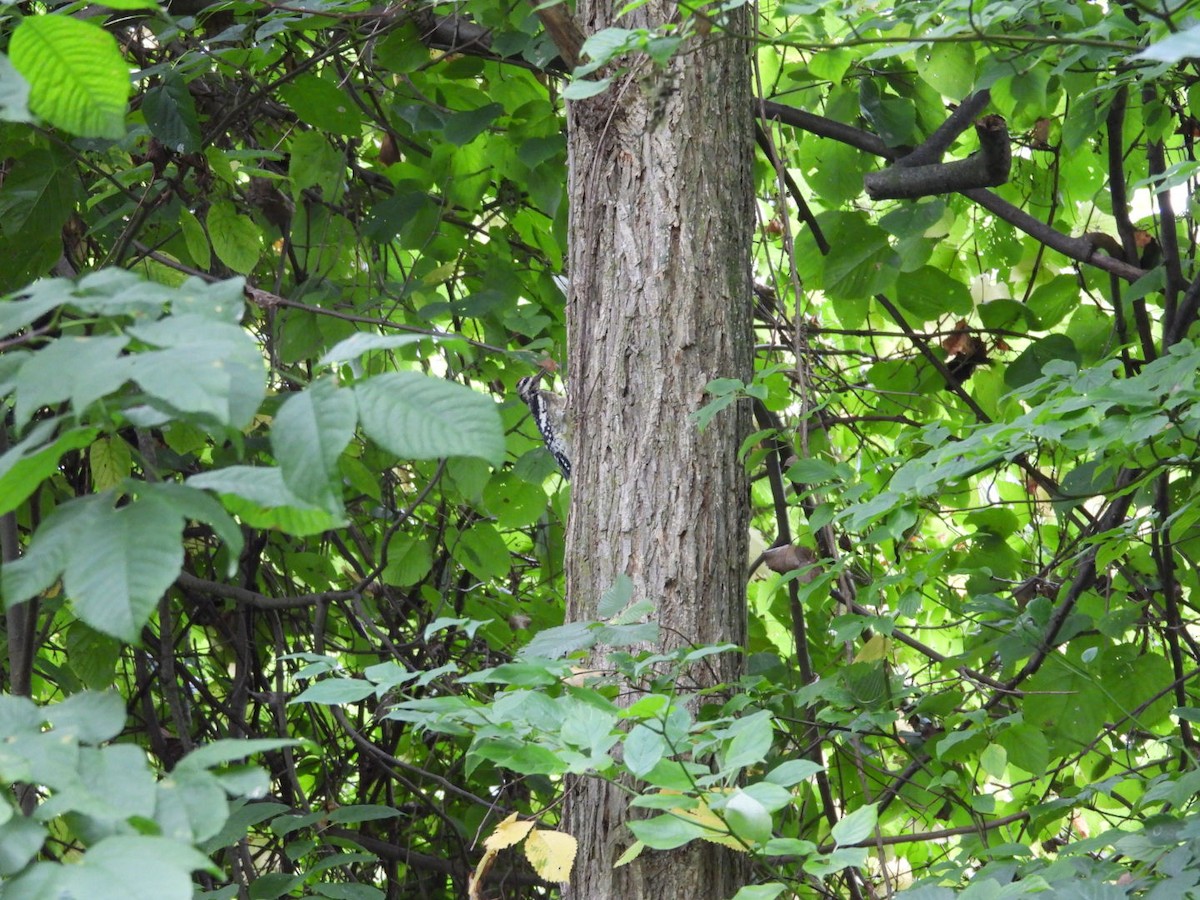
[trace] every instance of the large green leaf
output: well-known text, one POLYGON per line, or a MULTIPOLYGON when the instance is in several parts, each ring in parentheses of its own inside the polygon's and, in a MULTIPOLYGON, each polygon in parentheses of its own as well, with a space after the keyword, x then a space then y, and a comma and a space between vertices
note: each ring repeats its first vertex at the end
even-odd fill
POLYGON ((78 136, 117 139, 125 134, 124 117, 131 89, 128 67, 121 55, 114 37, 95 24, 65 15, 42 15, 24 18, 14 32, 9 45, 9 56, 13 65, 30 84, 29 109, 51 124, 78 136))
POLYGON ((190 487, 212 490, 220 494, 225 507, 249 526, 267 529, 278 529, 285 533, 300 536, 319 533, 341 525, 344 521, 321 508, 313 507, 292 493, 285 483, 282 472, 277 468, 242 466, 231 466, 191 476, 186 483, 190 487))
POLYGON ((265 365, 255 343, 240 326, 188 313, 128 328, 128 333, 152 346, 163 348, 137 354, 130 363, 132 376, 147 393, 161 401, 171 410, 193 414, 239 430, 249 424, 265 395, 265 365))
POLYGON ((890 264, 894 252, 889 245, 886 234, 878 227, 869 223, 859 214, 828 214, 820 218, 827 236, 834 248, 825 259, 822 286, 831 300, 863 302, 875 293, 887 291, 897 274, 890 264))
POLYGON ((178 576, 183 564, 182 532, 183 521, 178 512, 164 499, 153 494, 123 507, 98 509, 94 515, 95 531, 78 537, 67 559, 63 583, 80 618, 97 630, 128 641, 135 641, 163 594, 178 576))
POLYGON ((242 530, 219 503, 207 494, 193 487, 172 482, 161 482, 139 485, 138 492, 139 497, 151 497, 168 506, 185 519, 208 524, 227 547, 227 575, 231 577, 236 570, 244 541, 242 530))
POLYGON ((63 505, 40 527, 24 557, 4 567, 2 574, 6 604, 24 601, 46 588, 61 575, 78 616, 97 631, 133 642, 162 595, 178 576, 183 561, 181 516, 166 498, 151 493, 144 498, 121 508, 112 508, 112 496, 98 495, 63 505))
POLYGON ((45 590, 59 578, 76 543, 87 538, 88 532, 93 532, 104 511, 105 498, 97 494, 65 503, 56 508, 42 523, 29 546, 20 558, 4 565, 0 572, 6 608, 29 599, 45 590))
POLYGON ((58 471, 59 462, 66 453, 88 446, 99 432, 94 428, 77 428, 68 430, 51 441, 47 441, 47 436, 53 433, 53 422, 42 422, 24 439, 0 457, 0 513, 11 511, 21 504, 46 480, 58 471))
POLYGON ((0 55, 0 119, 15 122, 31 122, 32 116, 28 107, 30 88, 29 84, 14 67, 7 56, 0 55))
POLYGON ((117 390, 132 374, 128 360, 121 357, 122 350, 128 343, 128 338, 115 336, 76 337, 62 337, 39 350, 23 365, 17 380, 14 420, 18 427, 23 426, 39 408, 69 401, 78 417, 94 401, 117 390))
POLYGON ((338 468, 338 459, 353 435, 356 423, 355 397, 349 388, 341 388, 333 378, 325 378, 314 383, 305 390, 289 396, 276 415, 271 432, 271 444, 285 483, 301 499, 336 516, 342 514, 341 477, 338 468))
POLYGON ((495 403, 485 396, 458 384, 412 372, 383 374, 363 381, 354 386, 360 421, 368 436, 399 457, 409 459, 433 459, 456 456, 478 457, 496 465, 503 461, 505 450, 503 427, 495 403))
POLYGON ((280 89, 280 95, 300 117, 322 131, 355 136, 362 130, 362 115, 348 92, 342 89, 331 79, 309 74, 301 76, 280 89))
POLYGON ((151 131, 166 147, 177 153, 191 153, 199 149, 201 140, 200 128, 194 101, 186 83, 177 72, 170 72, 165 76, 161 85, 146 92, 143 101, 142 108, 151 131))
POLYGON ((206 220, 208 233, 217 257, 234 271, 245 275, 252 271, 261 254, 262 240, 262 230, 246 215, 239 213, 231 201, 222 200, 211 204, 206 220))

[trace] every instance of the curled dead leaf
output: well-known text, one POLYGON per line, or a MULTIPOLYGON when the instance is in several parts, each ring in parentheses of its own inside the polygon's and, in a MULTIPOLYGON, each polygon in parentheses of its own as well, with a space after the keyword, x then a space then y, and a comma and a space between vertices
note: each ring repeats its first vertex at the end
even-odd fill
POLYGON ((815 579, 821 573, 821 569, 812 565, 817 561, 816 554, 809 548, 793 544, 788 544, 767 549, 763 553, 763 560, 768 568, 777 573, 783 574, 807 567, 813 567, 798 578, 804 583, 808 583, 815 579))

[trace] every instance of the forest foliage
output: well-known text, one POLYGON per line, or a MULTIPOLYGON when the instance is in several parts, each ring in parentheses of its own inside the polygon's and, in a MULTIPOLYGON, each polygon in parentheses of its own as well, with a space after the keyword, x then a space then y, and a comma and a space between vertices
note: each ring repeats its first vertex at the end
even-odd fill
POLYGON ((564 331, 566 104, 624 91, 670 94, 672 60, 722 36, 724 3, 682 5, 675 21, 590 35, 573 76, 532 5, 481 0, 381 8, 353 0, 109 2, 105 6, 14 4, 0 11, 0 381, 6 417, 0 445, 0 584, 7 616, 0 737, 0 897, 186 898, 551 896, 571 871, 571 839, 556 828, 566 773, 634 784, 624 863, 696 840, 718 840, 754 861, 742 900, 797 896, 1183 896, 1199 887, 1200 448, 1197 234, 1200 20, 1195 4, 1048 0, 760 4, 752 35, 758 119, 755 378, 712 382, 694 427, 724 428, 729 404, 753 404, 759 429, 743 443, 753 512, 748 645, 655 652, 654 600, 614 583, 595 622, 563 622, 563 535, 570 494, 513 388, 540 365, 571 381, 564 331), (690 673, 730 648, 745 654, 741 681, 700 693, 690 673), (577 661, 607 647, 603 677, 589 680, 577 661))

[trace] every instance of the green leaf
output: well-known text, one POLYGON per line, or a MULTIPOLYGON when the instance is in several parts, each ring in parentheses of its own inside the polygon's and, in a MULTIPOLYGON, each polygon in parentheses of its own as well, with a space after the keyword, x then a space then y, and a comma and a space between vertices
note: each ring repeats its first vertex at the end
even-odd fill
POLYGON ((931 266, 925 266, 912 272, 898 273, 896 287, 896 302, 905 311, 909 313, 919 322, 933 321, 947 314, 967 315, 974 306, 968 287, 961 281, 931 266))
POLYGON ((479 579, 484 581, 502 578, 509 570, 509 550, 503 539, 494 527, 486 523, 480 523, 461 533, 458 542, 453 546, 454 558, 479 579))
POLYGON ((461 146, 471 142, 481 133, 499 116, 505 111, 501 104, 493 103, 469 111, 452 113, 447 120, 444 126, 444 134, 447 140, 456 145, 461 146))
POLYGON ((497 466, 504 457, 505 447, 503 427, 496 405, 492 400, 461 385, 413 372, 380 374, 355 385, 360 421, 368 436, 389 451, 404 459, 433 459, 455 456, 478 457, 497 466))
POLYGON ((314 683, 289 701, 289 705, 304 703, 315 703, 325 705, 338 705, 358 702, 375 693, 375 687, 370 683, 359 679, 339 678, 331 678, 314 683))
POLYGON ((916 129, 916 110, 911 100, 882 92, 875 80, 865 79, 860 82, 860 106, 863 114, 876 132, 889 147, 898 147, 906 145, 914 145, 920 141, 916 129))
POLYGON ((618 615, 629 605, 633 597, 633 582, 627 574, 623 572, 617 574, 612 585, 602 595, 597 604, 597 615, 602 619, 608 620, 618 615))
POLYGON ((553 751, 545 747, 525 741, 520 742, 491 740, 472 747, 471 753, 517 773, 528 775, 560 775, 567 771, 567 766, 563 758, 565 754, 553 751))
POLYGON ((567 85, 562 91, 563 98, 567 100, 584 100, 598 95, 608 89, 612 78, 605 78, 598 81, 593 81, 577 78, 567 85))
POLYGON ((503 529, 523 528, 536 524, 546 513, 546 496, 540 484, 531 484, 523 480, 513 471, 507 469, 490 479, 484 491, 483 499, 487 509, 495 515, 497 525, 503 529))
POLYGON ((137 492, 140 498, 152 498, 169 507, 185 519, 207 524, 226 546, 228 558, 227 571, 230 578, 235 573, 244 541, 243 534, 240 527, 216 501, 202 491, 190 486, 169 482, 159 482, 139 485, 137 492))
POLYGON ((772 714, 767 710, 761 710, 751 715, 738 720, 727 729, 733 736, 724 754, 723 770, 729 772, 762 762, 769 751, 774 737, 772 714))
POLYGON ((13 66, 7 55, 0 55, 0 120, 25 123, 33 121, 28 105, 30 85, 13 66))
POLYGON ((1005 728, 996 734, 996 743, 1001 745, 1008 757, 1008 762, 1028 772, 1036 778, 1041 778, 1050 763, 1050 746, 1046 742, 1045 736, 1040 729, 1029 725, 1021 724, 1005 728))
POLYGON ((189 844, 199 843, 219 834, 228 817, 229 809, 225 790, 218 779, 209 772, 178 768, 156 786, 154 818, 161 828, 164 836, 189 844))
MULTIPOLYGON (((187 84, 178 72, 172 71, 165 76, 161 85, 146 91, 142 101, 142 109, 151 132, 164 145, 175 153, 193 153, 201 148, 201 135, 198 117, 193 98, 187 84)), ((192 214, 184 210, 187 216, 192 214)))
POLYGON ((218 199, 209 209, 206 220, 208 233, 214 250, 219 259, 235 272, 246 275, 252 271, 260 256, 262 244, 262 233, 258 226, 247 216, 239 213, 231 201, 218 199))
POLYGON ((76 769, 69 783, 60 784, 58 790, 42 804, 38 814, 48 816, 77 813, 102 822, 114 824, 133 817, 148 819, 153 814, 155 783, 145 752, 131 744, 113 744, 97 748, 80 747, 76 769))
POLYGON ((291 395, 283 404, 276 415, 271 431, 271 444, 285 483, 293 493, 310 505, 317 506, 336 516, 342 515, 341 484, 337 460, 353 436, 356 424, 356 410, 353 392, 339 386, 333 378, 325 378, 315 382, 303 391, 291 395))
POLYGON ((188 754, 178 764, 177 769, 192 770, 198 771, 212 768, 262 753, 283 748, 296 746, 299 742, 291 739, 275 738, 247 739, 227 739, 216 740, 199 747, 188 754))
POLYGON ((47 717, 58 736, 90 744, 98 744, 115 738, 124 729, 126 714, 125 703, 119 694, 112 692, 81 692, 65 699, 50 708, 47 717))
POLYGON ((698 824, 674 815, 664 814, 647 819, 627 821, 628 826, 637 838, 650 848, 660 850, 670 850, 684 845, 696 839, 708 836, 711 832, 698 824))
POLYGON ((104 498, 94 495, 68 502, 58 507, 41 523, 24 555, 0 568, 0 576, 6 608, 29 599, 47 588, 60 577, 78 540, 84 540, 102 514, 104 498))
POLYGON ((861 195, 864 191, 863 176, 871 167, 871 162, 859 151, 844 144, 825 141, 808 140, 801 143, 799 149, 799 164, 809 185, 823 197, 828 204, 836 206, 847 203, 861 195))
POLYGON ((101 492, 118 487, 132 472, 132 452, 128 444, 118 436, 110 438, 101 438, 92 443, 88 450, 88 463, 94 489, 101 492))
POLYGON ((94 512, 97 530, 83 537, 72 549, 65 568, 64 583, 78 616, 96 630, 130 642, 136 641, 142 627, 155 609, 160 598, 178 576, 183 564, 182 519, 172 506, 152 494, 119 509, 98 509, 94 512))
POLYGON ((41 849, 47 835, 45 827, 30 817, 16 816, 0 825, 0 877, 12 876, 17 873, 31 861, 41 849))
POLYGON ((342 520, 321 509, 309 506, 286 487, 281 470, 275 468, 240 466, 230 466, 190 477, 186 482, 189 487, 212 490, 222 495, 222 501, 228 510, 252 527, 277 528, 285 533, 301 536, 319 533, 339 526, 342 520))
POLYGON ((877 822, 877 804, 871 803, 857 809, 840 819, 832 828, 831 835, 834 841, 841 847, 862 842, 868 838, 874 833, 877 822))
POLYGON ((84 896, 100 900, 191 900, 193 893, 191 871, 213 869, 208 859, 190 846, 163 837, 151 836, 116 836, 105 838, 90 848, 77 864, 63 866, 63 896, 84 896), (98 885, 120 886, 118 892, 98 894, 98 885))
POLYGON ((329 365, 352 361, 368 352, 379 350, 389 350, 411 345, 424 341, 437 341, 438 337, 429 335, 384 335, 365 332, 358 332, 350 337, 340 341, 320 358, 319 365, 329 365))
POLYGON ((858 214, 829 213, 818 217, 834 250, 824 260, 823 286, 830 299, 860 301, 889 288, 897 274, 889 264, 893 254, 885 232, 876 226, 867 223, 864 217, 858 214))
POLYGON ((147 393, 161 401, 172 411, 194 414, 204 420, 212 420, 231 429, 242 429, 250 423, 265 395, 265 364, 256 344, 240 326, 189 313, 165 318, 159 321, 130 327, 127 333, 162 350, 139 352, 131 361, 132 376, 147 393))
POLYGON ((1041 329, 1049 329, 1056 325, 1081 302, 1081 294, 1079 284, 1075 277, 1067 275, 1059 275, 1035 288, 1028 301, 1027 306, 1041 329))
POLYGON ((122 652, 123 645, 117 640, 94 630, 81 621, 75 621, 68 626, 66 634, 65 654, 69 662, 70 669, 84 686, 96 692, 111 687, 116 666, 122 652))
POLYGON ((666 754, 667 747, 663 735, 640 723, 632 729, 623 744, 625 766, 636 776, 643 776, 651 771, 666 754))
POLYGON ((349 824, 393 818, 400 816, 400 811, 393 807, 375 804, 356 804, 337 808, 330 813, 329 820, 336 823, 349 824))
POLYGON ((211 250, 207 234, 198 219, 190 210, 182 209, 179 212, 179 223, 188 253, 195 265, 200 269, 207 270, 211 265, 211 250))
POLYGON ((814 856, 805 861, 803 865, 804 872, 816 878, 823 878, 847 868, 862 868, 867 865, 867 848, 840 848, 825 856, 814 856))
POLYGON ((918 50, 918 57, 924 57, 917 69, 919 77, 945 97, 958 101, 965 99, 974 86, 975 74, 975 53, 972 44, 964 42, 935 43, 923 54, 918 50))
POLYGON ((585 704, 576 704, 570 707, 561 724, 558 735, 564 744, 584 751, 593 756, 604 754, 620 739, 618 734, 613 732, 618 718, 615 714, 585 704))
POLYGON ((586 622, 571 622, 563 625, 544 629, 538 632, 521 651, 521 657, 529 659, 558 659, 571 653, 594 646, 596 642, 595 630, 591 624, 586 622))
MULTIPOLYGON (((32 284, 21 298, 6 298, 0 302, 0 334, 9 335, 18 330, 24 328, 60 305, 69 301, 72 284, 64 279, 48 279, 32 284)), ((5 191, 0 191, 0 216, 17 215, 11 202, 12 196, 5 191)))
POLYGON ((754 843, 765 843, 772 836, 772 817, 765 807, 756 799, 744 791, 736 791, 728 800, 723 811, 724 817, 732 833, 745 840, 754 843))
POLYGON ((302 197, 302 190, 321 185, 326 199, 331 201, 340 195, 345 176, 346 159, 334 149, 323 135, 315 131, 304 131, 294 135, 289 143, 290 159, 288 171, 293 199, 299 201, 302 197))
POLYGON ((389 540, 387 550, 387 563, 380 577, 385 584, 401 587, 409 587, 418 583, 431 571, 433 561, 432 550, 428 541, 411 537, 399 531, 389 540))
POLYGON ((64 15, 42 15, 23 18, 13 33, 9 46, 9 57, 14 67, 30 84, 29 106, 33 112, 54 126, 83 137, 118 139, 125 134, 125 111, 132 89, 128 68, 112 35, 92 23, 64 15))
POLYGON ((980 765, 984 772, 996 779, 1000 779, 1004 777, 1007 765, 1007 753, 1003 745, 996 743, 990 743, 984 749, 980 756, 980 765))
MULTIPOLYGON (((23 153, 11 160, 0 191, 0 250, 4 252, 5 264, 0 271, 0 290, 9 290, 24 286, 32 279, 45 274, 61 252, 61 229, 74 210, 79 194, 78 181, 70 155, 58 147, 53 147, 48 149, 39 148, 23 153)), ((54 280, 35 285, 30 300, 5 303, 0 316, 0 331, 6 334, 30 322, 39 315, 66 300, 70 282, 54 280)))
POLYGON ((782 894, 787 889, 786 885, 778 882, 771 882, 764 884, 743 886, 734 896, 732 900, 774 900, 782 894))
POLYGON ((420 34, 415 24, 411 22, 402 22, 398 28, 389 28, 387 35, 374 46, 372 60, 374 64, 394 73, 405 73, 413 71, 430 62, 431 50, 422 43, 420 34))
POLYGON ((304 74, 279 89, 280 95, 302 120, 321 131, 353 136, 358 136, 362 129, 362 115, 349 94, 332 81, 319 75, 304 74))
POLYGON ((44 423, 51 427, 33 430, 26 438, 0 457, 0 514, 11 511, 22 503, 47 479, 54 475, 58 470, 59 461, 68 453, 88 446, 96 437, 98 430, 93 428, 77 428, 66 431, 49 444, 44 443, 47 432, 53 432, 52 423, 44 423))
POLYGON ((1052 334, 1033 343, 1009 364, 1005 372, 1005 384, 1012 389, 1034 381, 1042 376, 1042 370, 1045 365, 1053 361, 1062 360, 1077 364, 1081 363, 1081 357, 1072 340, 1064 335, 1052 334))
POLYGON ((129 341, 127 337, 105 336, 63 336, 32 354, 22 367, 16 383, 17 397, 13 420, 21 428, 39 408, 70 401, 77 416, 84 412, 91 403, 117 390, 132 374, 129 362, 120 355, 129 341))
POLYGON ((1171 34, 1133 55, 1131 59, 1163 62, 1175 64, 1186 58, 1200 58, 1200 25, 1194 25, 1188 29, 1171 34))
POLYGON ((787 761, 775 767, 765 776, 768 782, 786 787, 790 787, 809 778, 825 768, 819 764, 807 759, 796 759, 787 761))

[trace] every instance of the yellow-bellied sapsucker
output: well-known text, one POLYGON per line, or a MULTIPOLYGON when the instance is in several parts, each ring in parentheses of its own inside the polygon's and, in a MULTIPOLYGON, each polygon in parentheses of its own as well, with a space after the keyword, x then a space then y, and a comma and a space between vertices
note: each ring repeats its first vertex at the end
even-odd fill
POLYGON ((517 384, 517 393, 528 406, 546 447, 556 460, 565 478, 570 479, 571 472, 570 441, 565 398, 555 393, 537 386, 548 371, 541 368, 537 374, 520 379, 517 384))

